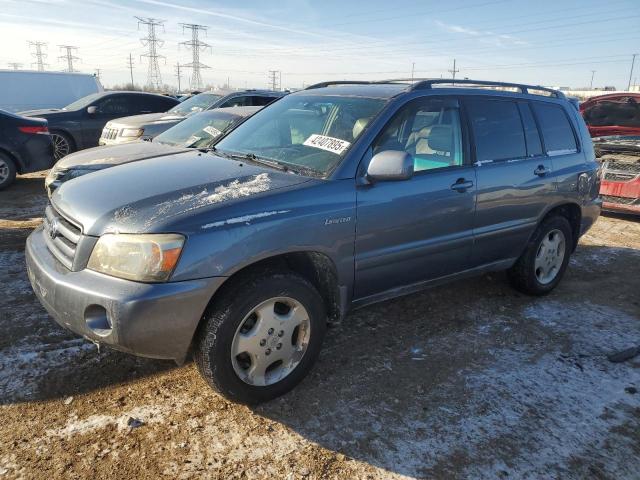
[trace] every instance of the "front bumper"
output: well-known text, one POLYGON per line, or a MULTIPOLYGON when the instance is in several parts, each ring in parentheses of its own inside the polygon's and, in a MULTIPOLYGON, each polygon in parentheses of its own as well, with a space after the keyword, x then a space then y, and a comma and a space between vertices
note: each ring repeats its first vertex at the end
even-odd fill
POLYGON ((171 359, 181 364, 187 357, 194 333, 210 299, 224 281, 224 276, 178 282, 148 284, 119 279, 88 270, 73 272, 67 269, 54 258, 47 248, 42 228, 38 228, 28 237, 26 245, 26 260, 29 279, 38 299, 53 318, 63 327, 94 342, 107 345, 122 351, 145 357, 171 359))

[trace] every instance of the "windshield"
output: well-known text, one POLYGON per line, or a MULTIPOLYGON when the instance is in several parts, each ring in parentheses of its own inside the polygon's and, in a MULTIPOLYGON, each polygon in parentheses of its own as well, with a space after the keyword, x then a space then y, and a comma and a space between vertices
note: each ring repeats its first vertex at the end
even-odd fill
POLYGON ((299 95, 292 95, 283 98, 250 118, 217 144, 216 148, 224 153, 231 153, 257 157, 277 162, 293 168, 297 167, 324 175, 340 162, 349 148, 360 135, 372 118, 383 108, 385 101, 381 99, 339 96, 299 95))
POLYGON ((102 96, 102 93, 96 93, 89 95, 79 99, 63 108, 63 110, 78 110, 89 106, 93 101, 102 96))
POLYGON ((214 140, 224 133, 231 126, 239 122, 243 118, 238 116, 216 110, 201 113, 188 118, 157 136, 153 141, 159 143, 174 146, 197 148, 205 148, 211 146, 214 140))
POLYGON ((212 106, 217 100, 221 98, 221 95, 209 93, 201 93, 190 98, 170 109, 167 113, 171 113, 185 116, 191 114, 201 112, 212 106))

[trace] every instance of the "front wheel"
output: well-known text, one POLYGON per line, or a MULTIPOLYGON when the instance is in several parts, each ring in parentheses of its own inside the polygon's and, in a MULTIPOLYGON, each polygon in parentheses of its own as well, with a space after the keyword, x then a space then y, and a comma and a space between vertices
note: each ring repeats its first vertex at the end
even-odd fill
POLYGON ((293 273, 274 273, 250 277, 228 289, 215 301, 211 312, 206 315, 197 337, 195 347, 195 360, 201 374, 214 389, 229 399, 243 403, 254 404, 273 399, 289 391, 303 379, 311 368, 318 356, 326 329, 326 315, 322 298, 315 288, 305 278, 293 273))
POLYGON ((61 132, 51 132, 51 137, 53 145, 54 151, 54 158, 56 162, 67 155, 73 152, 73 147, 72 142, 68 135, 61 132))
POLYGON ((512 285, 518 290, 531 295, 545 295, 554 289, 562 278, 568 264, 573 243, 573 237, 570 225, 566 218, 561 216, 553 216, 543 221, 536 230, 525 250, 514 266, 508 272, 508 276, 512 285))

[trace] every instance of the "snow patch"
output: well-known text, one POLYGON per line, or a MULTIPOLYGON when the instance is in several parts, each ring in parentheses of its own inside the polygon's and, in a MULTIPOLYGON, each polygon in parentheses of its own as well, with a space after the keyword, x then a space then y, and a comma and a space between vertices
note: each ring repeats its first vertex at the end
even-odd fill
POLYGON ((203 225, 201 228, 206 229, 232 224, 243 223, 250 224, 251 221, 261 218, 287 213, 291 210, 282 210, 278 211, 273 211, 247 215, 228 219, 227 220, 219 221, 203 225))

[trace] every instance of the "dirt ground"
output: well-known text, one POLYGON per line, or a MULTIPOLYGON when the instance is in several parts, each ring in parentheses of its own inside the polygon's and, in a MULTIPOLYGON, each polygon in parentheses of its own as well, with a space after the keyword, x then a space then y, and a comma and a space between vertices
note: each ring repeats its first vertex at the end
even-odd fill
POLYGON ((95 347, 58 327, 35 299, 26 277, 23 250, 25 237, 39 222, 46 201, 41 174, 20 178, 14 187, 0 194, 0 407, 0 478, 316 478, 563 478, 639 479, 640 475, 640 357, 621 363, 610 363, 606 354, 640 344, 640 221, 621 217, 602 217, 581 243, 560 286, 546 298, 531 298, 514 292, 501 274, 487 275, 354 311, 341 326, 330 329, 321 358, 310 376, 290 394, 254 409, 233 404, 212 393, 191 363, 179 368, 169 362, 146 360, 95 347))

